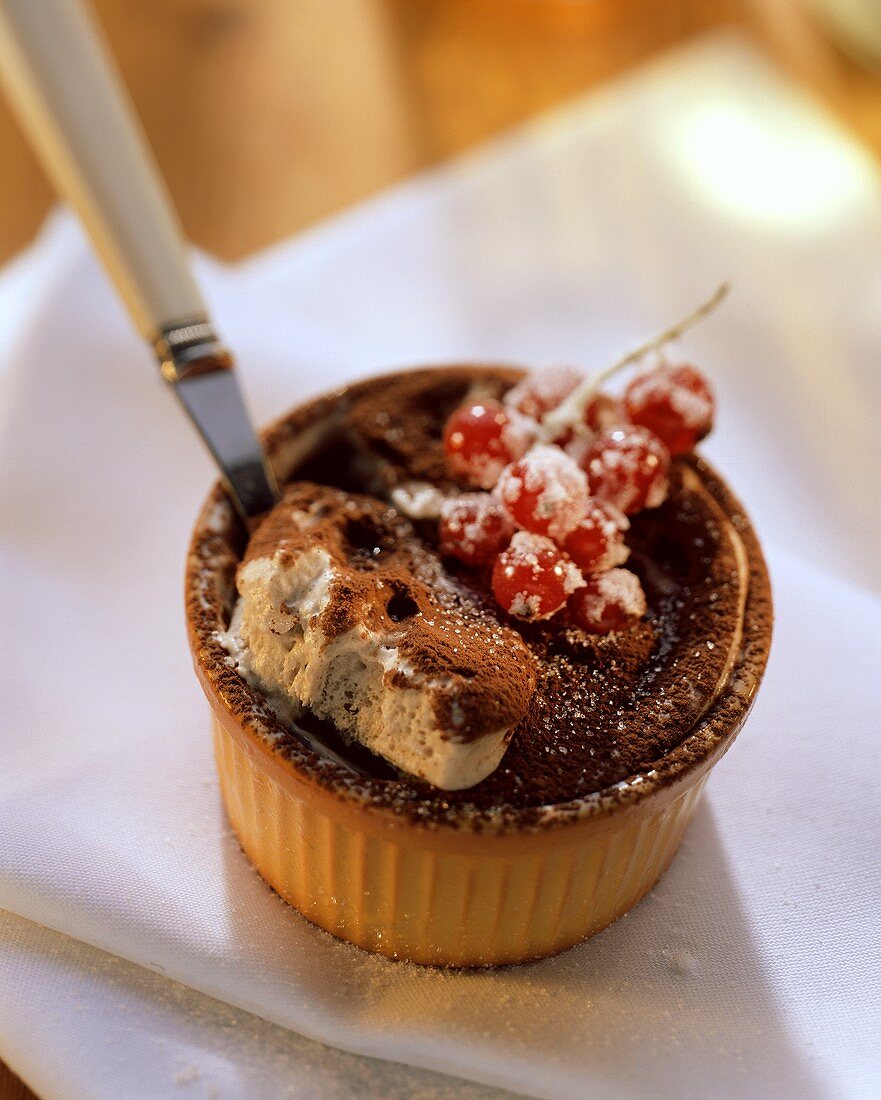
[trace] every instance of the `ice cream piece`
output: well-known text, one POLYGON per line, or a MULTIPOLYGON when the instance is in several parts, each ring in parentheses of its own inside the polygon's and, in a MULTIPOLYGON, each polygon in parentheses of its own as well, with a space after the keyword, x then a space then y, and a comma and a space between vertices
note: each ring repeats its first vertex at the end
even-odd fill
POLYGON ((306 482, 295 482, 255 533, 237 573, 238 603, 224 642, 242 674, 264 692, 282 716, 306 708, 405 772, 449 791, 473 786, 498 767, 512 731, 525 713, 536 682, 535 660, 518 633, 499 623, 480 596, 444 570, 437 554, 418 538, 409 522, 380 500, 306 482))

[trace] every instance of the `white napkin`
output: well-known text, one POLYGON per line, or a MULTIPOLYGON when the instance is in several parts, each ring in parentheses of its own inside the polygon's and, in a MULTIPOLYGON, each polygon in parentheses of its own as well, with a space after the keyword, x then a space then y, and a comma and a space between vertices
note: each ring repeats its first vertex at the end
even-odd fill
POLYGON ((355 1055, 320 1044, 129 962, 0 910, 0 1027, 4 1059, 21 1070, 40 1100, 71 1096, 79 1100, 221 1100, 500 1100, 513 1094, 402 1064, 355 1055))
MULTIPOLYGON (((881 604, 875 558, 881 537, 877 421, 881 413, 881 181, 872 162, 737 41, 715 40, 555 113, 449 168, 416 180, 297 240, 231 269, 203 259, 200 274, 261 420, 307 395, 381 366, 466 357, 601 364, 631 339, 669 322, 729 275, 737 288, 723 311, 687 340, 687 352, 716 378, 722 415, 706 450, 745 498, 770 551, 778 615, 773 661, 752 720, 715 775, 680 855, 654 894, 608 932, 554 960, 490 973, 443 973, 381 960, 334 940, 297 917, 249 868, 222 816, 211 757, 207 710, 188 665, 181 610, 181 571, 191 521, 212 474, 70 219, 58 216, 0 284, 0 384, 5 398, 0 458, 6 692, 0 748, 0 906, 311 1038, 345 1049, 543 1097, 871 1096, 879 1091, 879 818, 874 759, 880 708, 881 604)), ((40 1052, 27 1055, 13 1011, 0 1000, 0 1051, 36 1081, 36 1061, 65 1057, 51 1024, 40 1052)), ((34 955, 36 941, 7 929, 0 960, 34 955)), ((52 1084, 52 1096, 79 1096, 76 1056, 52 1084)))

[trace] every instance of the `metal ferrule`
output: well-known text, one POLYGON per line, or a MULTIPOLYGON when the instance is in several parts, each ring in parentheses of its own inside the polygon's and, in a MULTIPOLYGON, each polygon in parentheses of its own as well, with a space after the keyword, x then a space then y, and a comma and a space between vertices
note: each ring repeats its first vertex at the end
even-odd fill
POLYGON ((170 326, 160 331, 153 343, 163 377, 172 384, 197 375, 232 369, 232 360, 230 354, 218 338, 211 324, 207 320, 195 319, 191 321, 170 326))
POLYGON ((205 317, 165 327, 153 341, 163 377, 169 384, 218 464, 233 501, 244 519, 260 514, 271 508, 278 498, 277 484, 247 413, 233 368, 233 359, 205 317))

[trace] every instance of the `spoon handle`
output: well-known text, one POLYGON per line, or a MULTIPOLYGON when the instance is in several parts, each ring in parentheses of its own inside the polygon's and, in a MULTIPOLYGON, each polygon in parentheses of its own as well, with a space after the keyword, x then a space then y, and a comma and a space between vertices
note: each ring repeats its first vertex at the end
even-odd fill
POLYGON ((270 507, 278 493, 244 406, 228 352, 218 343, 200 290, 190 269, 180 227, 134 111, 97 30, 79 0, 0 0, 0 72, 11 102, 57 190, 76 208, 139 333, 156 349, 163 371, 212 453, 242 514, 251 515, 270 507))

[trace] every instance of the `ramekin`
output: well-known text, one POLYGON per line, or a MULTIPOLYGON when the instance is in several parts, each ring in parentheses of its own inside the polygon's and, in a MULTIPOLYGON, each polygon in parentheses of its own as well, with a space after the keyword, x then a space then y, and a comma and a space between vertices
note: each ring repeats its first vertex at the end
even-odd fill
MULTIPOLYGON (((703 462, 696 465, 735 524, 747 551, 750 575, 741 650, 729 681, 701 722, 677 748, 640 774, 588 797, 536 810, 475 816, 465 811, 452 821, 424 824, 371 800, 338 766, 325 764, 291 739, 279 738, 278 723, 262 699, 234 673, 216 636, 226 628, 234 592, 234 572, 245 538, 221 487, 216 485, 197 521, 189 555, 186 584, 188 630, 197 674, 213 711, 216 759, 226 811, 244 850, 263 878, 304 916, 336 936, 367 950, 421 964, 465 967, 510 964, 558 953, 609 925, 639 901, 668 867, 694 813, 710 770, 729 747, 748 714, 764 670, 770 643, 772 613, 768 577, 757 539, 740 505, 703 462)), ((362 387, 357 386, 298 408, 265 433, 270 456, 282 481, 320 438, 337 404, 362 387)))

